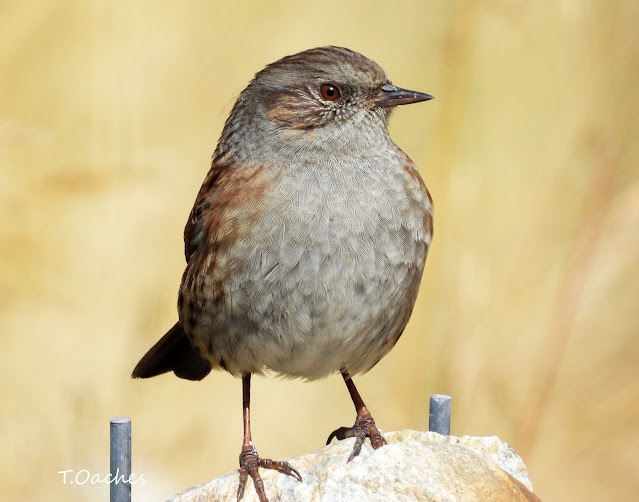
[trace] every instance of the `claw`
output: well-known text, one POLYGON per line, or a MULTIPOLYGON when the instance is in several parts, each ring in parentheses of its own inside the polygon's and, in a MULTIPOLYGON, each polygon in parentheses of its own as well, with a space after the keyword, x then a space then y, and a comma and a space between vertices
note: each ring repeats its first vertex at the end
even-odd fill
POLYGON ((329 436, 326 444, 328 445, 334 437, 340 440, 352 437, 356 438, 352 451, 347 461, 347 463, 360 454, 363 443, 366 437, 370 437, 372 448, 377 449, 385 445, 386 442, 381 434, 368 410, 365 410, 365 412, 356 416, 355 424, 351 427, 341 427, 333 431, 329 436))
POLYGON ((247 446, 243 446, 239 459, 240 463, 239 476, 239 482, 237 494, 237 502, 241 500, 244 494, 246 484, 249 476, 251 477, 260 502, 269 502, 265 492, 264 483, 259 473, 259 468, 274 469, 281 473, 289 475, 302 482, 302 478, 298 471, 287 462, 269 459, 261 459, 251 442, 247 446))
POLYGON ((347 438, 356 436, 355 430, 357 430, 355 426, 351 427, 341 427, 333 431, 329 436, 326 442, 326 445, 330 444, 333 438, 337 438, 337 441, 342 440, 347 438))

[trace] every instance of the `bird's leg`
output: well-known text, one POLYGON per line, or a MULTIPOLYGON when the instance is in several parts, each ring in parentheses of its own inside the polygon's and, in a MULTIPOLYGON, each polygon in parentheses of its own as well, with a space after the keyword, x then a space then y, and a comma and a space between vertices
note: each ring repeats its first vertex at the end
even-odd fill
POLYGON ((239 458, 240 469, 239 470, 239 484, 237 494, 237 501, 239 502, 243 496, 249 474, 253 480, 254 486, 259 498, 260 502, 268 502, 264 487, 264 483, 259 474, 259 467, 265 468, 274 469, 282 473, 292 476, 302 482, 302 478, 298 471, 291 466, 288 462, 260 458, 256 449, 252 441, 250 423, 250 387, 251 373, 242 376, 243 398, 243 415, 244 437, 241 452, 239 458))
POLYGON ((355 437, 356 439, 352 452, 348 459, 349 462, 360 453, 363 442, 366 437, 370 437, 372 448, 377 449, 386 444, 386 442, 378 429, 372 416, 365 405, 350 376, 347 372, 343 371, 342 375, 348 389, 357 413, 355 424, 351 427, 341 427, 332 432, 329 437, 326 444, 329 444, 334 437, 340 440, 351 437, 355 437))

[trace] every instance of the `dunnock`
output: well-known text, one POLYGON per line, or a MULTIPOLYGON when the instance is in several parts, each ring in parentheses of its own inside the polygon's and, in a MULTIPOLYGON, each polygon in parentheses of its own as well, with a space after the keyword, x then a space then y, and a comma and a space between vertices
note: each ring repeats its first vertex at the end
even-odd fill
POLYGON ((375 449, 386 444, 350 376, 371 369, 396 343, 408 321, 414 305, 432 233, 432 201, 414 163, 390 139, 386 124, 394 106, 428 100, 433 96, 395 87, 378 64, 358 53, 341 47, 320 47, 286 57, 260 71, 236 101, 217 146, 211 168, 197 196, 184 232, 186 267, 178 294, 179 322, 149 350, 133 371, 133 377, 147 378, 172 370, 180 379, 201 380, 215 367, 242 378, 244 434, 240 457, 240 481, 236 499, 241 500, 249 474, 262 502, 268 500, 257 468, 272 468, 301 480, 301 476, 289 463, 260 458, 253 444, 250 429, 250 375, 270 370, 282 375, 314 380, 339 371, 343 376, 357 412, 354 426, 337 428, 327 439, 357 438, 349 460, 358 454, 366 436, 375 449))

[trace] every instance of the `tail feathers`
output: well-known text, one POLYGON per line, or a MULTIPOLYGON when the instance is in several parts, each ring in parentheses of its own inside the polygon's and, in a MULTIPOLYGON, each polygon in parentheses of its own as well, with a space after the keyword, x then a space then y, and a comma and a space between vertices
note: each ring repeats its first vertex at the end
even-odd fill
POLYGON ((142 358, 138 363, 132 373, 132 378, 148 378, 172 371, 180 378, 191 380, 201 380, 211 372, 211 365, 203 359, 192 345, 180 325, 176 323, 142 358))

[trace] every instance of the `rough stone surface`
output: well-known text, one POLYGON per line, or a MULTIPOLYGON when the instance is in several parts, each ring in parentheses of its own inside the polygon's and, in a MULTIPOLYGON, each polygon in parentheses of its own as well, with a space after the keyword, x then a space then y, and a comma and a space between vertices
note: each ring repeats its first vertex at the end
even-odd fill
MULTIPOLYGON (((524 463, 507 444, 495 437, 443 436, 435 433, 407 430, 384 433, 388 445, 374 452, 366 441, 359 456, 350 463, 346 463, 355 439, 340 441, 310 453, 287 459, 302 475, 303 482, 271 470, 260 470, 270 502, 294 502, 413 501, 540 501, 532 492, 532 486, 524 463)), ((169 498, 167 502, 190 502, 235 501, 239 473, 235 470, 216 478, 205 484, 191 488, 169 498)), ((242 501, 253 502, 258 500, 250 478, 242 501)))

